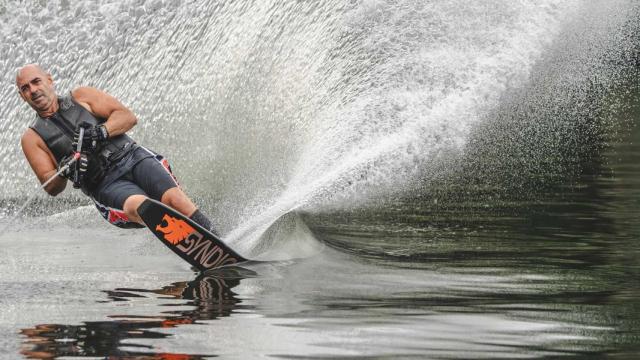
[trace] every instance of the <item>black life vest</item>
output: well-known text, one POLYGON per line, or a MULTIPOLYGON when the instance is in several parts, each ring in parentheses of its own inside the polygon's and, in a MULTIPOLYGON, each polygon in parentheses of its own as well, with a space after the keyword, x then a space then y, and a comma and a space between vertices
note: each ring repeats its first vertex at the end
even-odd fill
MULTIPOLYGON (((93 126, 104 123, 106 119, 96 117, 79 104, 70 96, 58 97, 59 109, 51 117, 44 119, 37 115, 35 120, 30 126, 43 140, 58 162, 75 151, 72 145, 75 132, 84 121, 93 126)), ((102 146, 89 156, 89 162, 86 176, 83 181, 82 191, 87 193, 97 186, 104 177, 111 165, 122 158, 135 147, 135 142, 126 133, 108 139, 102 146)))

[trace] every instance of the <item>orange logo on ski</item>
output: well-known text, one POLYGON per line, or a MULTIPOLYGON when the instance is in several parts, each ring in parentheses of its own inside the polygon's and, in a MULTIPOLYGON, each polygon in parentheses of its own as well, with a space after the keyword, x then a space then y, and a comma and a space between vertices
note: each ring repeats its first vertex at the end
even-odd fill
POLYGON ((162 232, 164 235, 164 239, 173 245, 178 243, 185 239, 191 234, 195 231, 190 225, 183 220, 177 219, 166 214, 163 216, 163 220, 167 225, 162 228, 161 224, 156 226, 156 230, 162 232))

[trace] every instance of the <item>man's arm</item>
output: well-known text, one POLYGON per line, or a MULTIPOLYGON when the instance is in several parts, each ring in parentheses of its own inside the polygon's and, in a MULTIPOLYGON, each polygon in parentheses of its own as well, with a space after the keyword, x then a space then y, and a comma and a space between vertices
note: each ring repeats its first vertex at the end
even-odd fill
POLYGON ((93 114, 98 117, 107 119, 104 124, 110 137, 112 137, 126 133, 137 124, 137 119, 134 113, 112 96, 102 91, 92 87, 80 87, 72 90, 72 95, 75 100, 93 114))
MULTIPOLYGON (((57 168, 56 161, 52 153, 49 151, 41 137, 33 129, 27 129, 21 139, 22 150, 26 158, 41 184, 45 182, 57 172, 57 168)), ((58 176, 44 189, 50 196, 56 196, 66 188, 67 179, 58 176)))

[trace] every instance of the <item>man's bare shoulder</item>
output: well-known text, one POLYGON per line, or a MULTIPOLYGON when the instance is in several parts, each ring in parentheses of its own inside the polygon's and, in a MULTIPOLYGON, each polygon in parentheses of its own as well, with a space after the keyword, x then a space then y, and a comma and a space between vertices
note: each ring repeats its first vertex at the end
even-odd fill
POLYGON ((75 100, 79 100, 96 97, 96 96, 100 96, 103 92, 96 88, 88 86, 81 86, 73 89, 71 92, 72 95, 75 100))
POLYGON ((132 113, 128 108, 121 103, 114 97, 108 93, 99 89, 93 87, 83 86, 74 89, 71 93, 76 102, 77 102, 95 115, 106 119, 109 118, 114 111, 124 111, 132 113))
POLYGON ((33 129, 29 128, 27 128, 24 133, 23 133, 21 138, 21 142, 34 142, 41 138, 40 137, 33 129))
POLYGON ((21 145, 23 149, 31 148, 35 146, 40 148, 40 145, 44 143, 43 142, 42 138, 37 133, 37 132, 30 128, 26 129, 21 138, 21 145))
POLYGON ((103 93, 103 92, 93 87, 86 86, 82 86, 76 88, 71 91, 71 94, 75 101, 88 110, 92 111, 91 104, 99 100, 103 93))

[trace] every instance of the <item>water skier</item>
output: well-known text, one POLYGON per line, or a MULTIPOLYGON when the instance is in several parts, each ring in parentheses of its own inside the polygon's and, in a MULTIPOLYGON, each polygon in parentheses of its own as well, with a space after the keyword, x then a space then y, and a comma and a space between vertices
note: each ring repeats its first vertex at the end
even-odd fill
POLYGON ((37 112, 36 118, 22 136, 21 145, 26 158, 41 183, 45 182, 67 164, 73 164, 43 189, 53 197, 65 190, 68 180, 72 179, 73 185, 91 198, 104 218, 112 224, 124 228, 145 227, 136 209, 148 197, 160 201, 186 215, 205 228, 213 231, 211 222, 193 203, 180 187, 165 158, 133 141, 126 133, 136 125, 137 119, 134 113, 109 94, 92 87, 78 87, 67 96, 57 96, 52 76, 37 64, 28 64, 18 70, 16 82, 21 98, 37 112), (76 143, 82 141, 82 154, 78 161, 72 160, 76 143), (79 139, 80 127, 84 135, 79 139))

